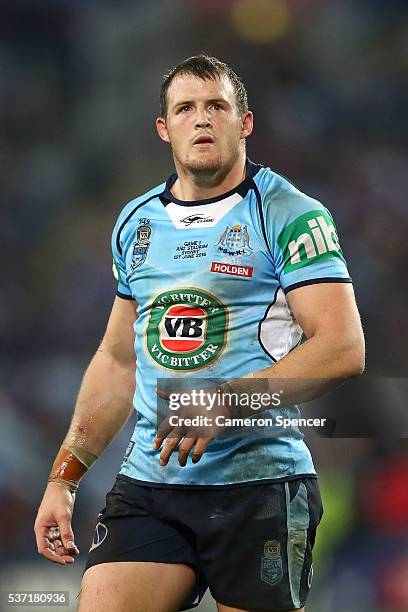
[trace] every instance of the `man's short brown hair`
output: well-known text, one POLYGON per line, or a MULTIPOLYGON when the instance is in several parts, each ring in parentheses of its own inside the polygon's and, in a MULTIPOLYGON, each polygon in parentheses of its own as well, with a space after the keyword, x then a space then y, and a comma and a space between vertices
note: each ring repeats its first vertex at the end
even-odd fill
POLYGON ((161 116, 166 118, 167 110, 167 92, 175 76, 181 74, 194 76, 204 80, 209 79, 213 80, 225 76, 229 79, 234 89, 236 100, 236 106, 239 113, 243 114, 248 111, 248 106, 247 93, 244 85, 242 81, 232 69, 225 63, 202 52, 201 54, 190 57, 179 64, 166 73, 163 78, 160 93, 160 98, 161 116))

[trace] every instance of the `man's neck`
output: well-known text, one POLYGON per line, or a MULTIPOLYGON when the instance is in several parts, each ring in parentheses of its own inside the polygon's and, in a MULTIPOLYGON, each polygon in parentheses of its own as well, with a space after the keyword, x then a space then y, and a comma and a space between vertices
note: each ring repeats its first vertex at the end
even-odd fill
POLYGON ((246 159, 244 154, 234 164, 229 170, 223 168, 211 175, 199 174, 193 174, 183 169, 176 162, 176 168, 178 177, 171 189, 172 194, 179 200, 190 201, 201 200, 216 197, 234 189, 245 179, 246 159))

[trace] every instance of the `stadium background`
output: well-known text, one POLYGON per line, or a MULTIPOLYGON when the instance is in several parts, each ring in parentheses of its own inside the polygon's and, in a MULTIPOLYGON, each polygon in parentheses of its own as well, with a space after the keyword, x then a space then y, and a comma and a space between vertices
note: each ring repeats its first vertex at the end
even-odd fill
MULTIPOLYGON (((374 377, 404 377, 407 370, 407 161, 408 5, 405 1, 351 0, 162 0, 148 1, 2 0, 0 4, 0 122, 3 145, 0 162, 2 271, 0 289, 0 403, 1 407, 0 496, 1 589, 69 589, 74 603, 95 518, 118 469, 130 427, 119 436, 80 487, 73 525, 82 555, 74 567, 58 567, 36 557, 32 526, 50 464, 65 433, 82 372, 100 339, 114 295, 109 239, 114 222, 123 204, 172 173, 170 152, 153 131, 161 74, 187 56, 204 50, 230 63, 245 80, 256 128, 248 143, 249 156, 290 177, 301 189, 325 202, 335 216, 357 294, 367 338, 368 372, 374 377)), ((408 609, 408 464, 406 439, 316 439, 310 441, 320 475, 326 513, 317 543, 314 587, 308 610, 312 612, 402 612, 408 609)), ((209 598, 198 610, 214 610, 209 598)))

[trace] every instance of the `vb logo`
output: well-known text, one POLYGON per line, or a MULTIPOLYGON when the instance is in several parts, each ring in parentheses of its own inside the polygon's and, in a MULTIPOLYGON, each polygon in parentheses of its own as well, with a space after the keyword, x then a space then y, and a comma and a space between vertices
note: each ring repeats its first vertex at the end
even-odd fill
POLYGON ((163 348, 173 352, 181 352, 181 353, 194 351, 204 345, 206 335, 207 319, 206 313, 202 308, 187 305, 181 306, 171 306, 164 315, 159 326, 159 332, 160 342, 163 348))
POLYGON ((167 369, 190 371, 201 368, 211 363, 219 357, 224 348, 226 340, 228 317, 227 307, 213 295, 200 289, 188 288, 163 292, 156 297, 152 304, 150 317, 147 332, 147 350, 153 360, 159 365, 167 369))

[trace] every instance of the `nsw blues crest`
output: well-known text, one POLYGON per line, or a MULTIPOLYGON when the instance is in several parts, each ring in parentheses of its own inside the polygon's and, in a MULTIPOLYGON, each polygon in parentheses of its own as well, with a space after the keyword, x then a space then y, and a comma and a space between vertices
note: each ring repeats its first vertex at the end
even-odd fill
POLYGON ((240 263, 242 257, 246 257, 252 255, 253 249, 250 244, 250 239, 247 225, 236 224, 231 226, 227 225, 215 245, 218 247, 217 252, 224 256, 224 260, 233 262, 234 263, 240 263))
POLYGON ((276 540, 271 540, 264 543, 264 554, 261 560, 261 580, 267 584, 272 586, 280 582, 283 576, 283 571, 280 542, 276 540))
POLYGON ((151 240, 152 229, 150 225, 150 220, 146 218, 139 219, 139 225, 136 231, 136 240, 133 245, 133 247, 130 264, 131 271, 131 275, 133 275, 137 268, 141 266, 146 259, 151 240))

